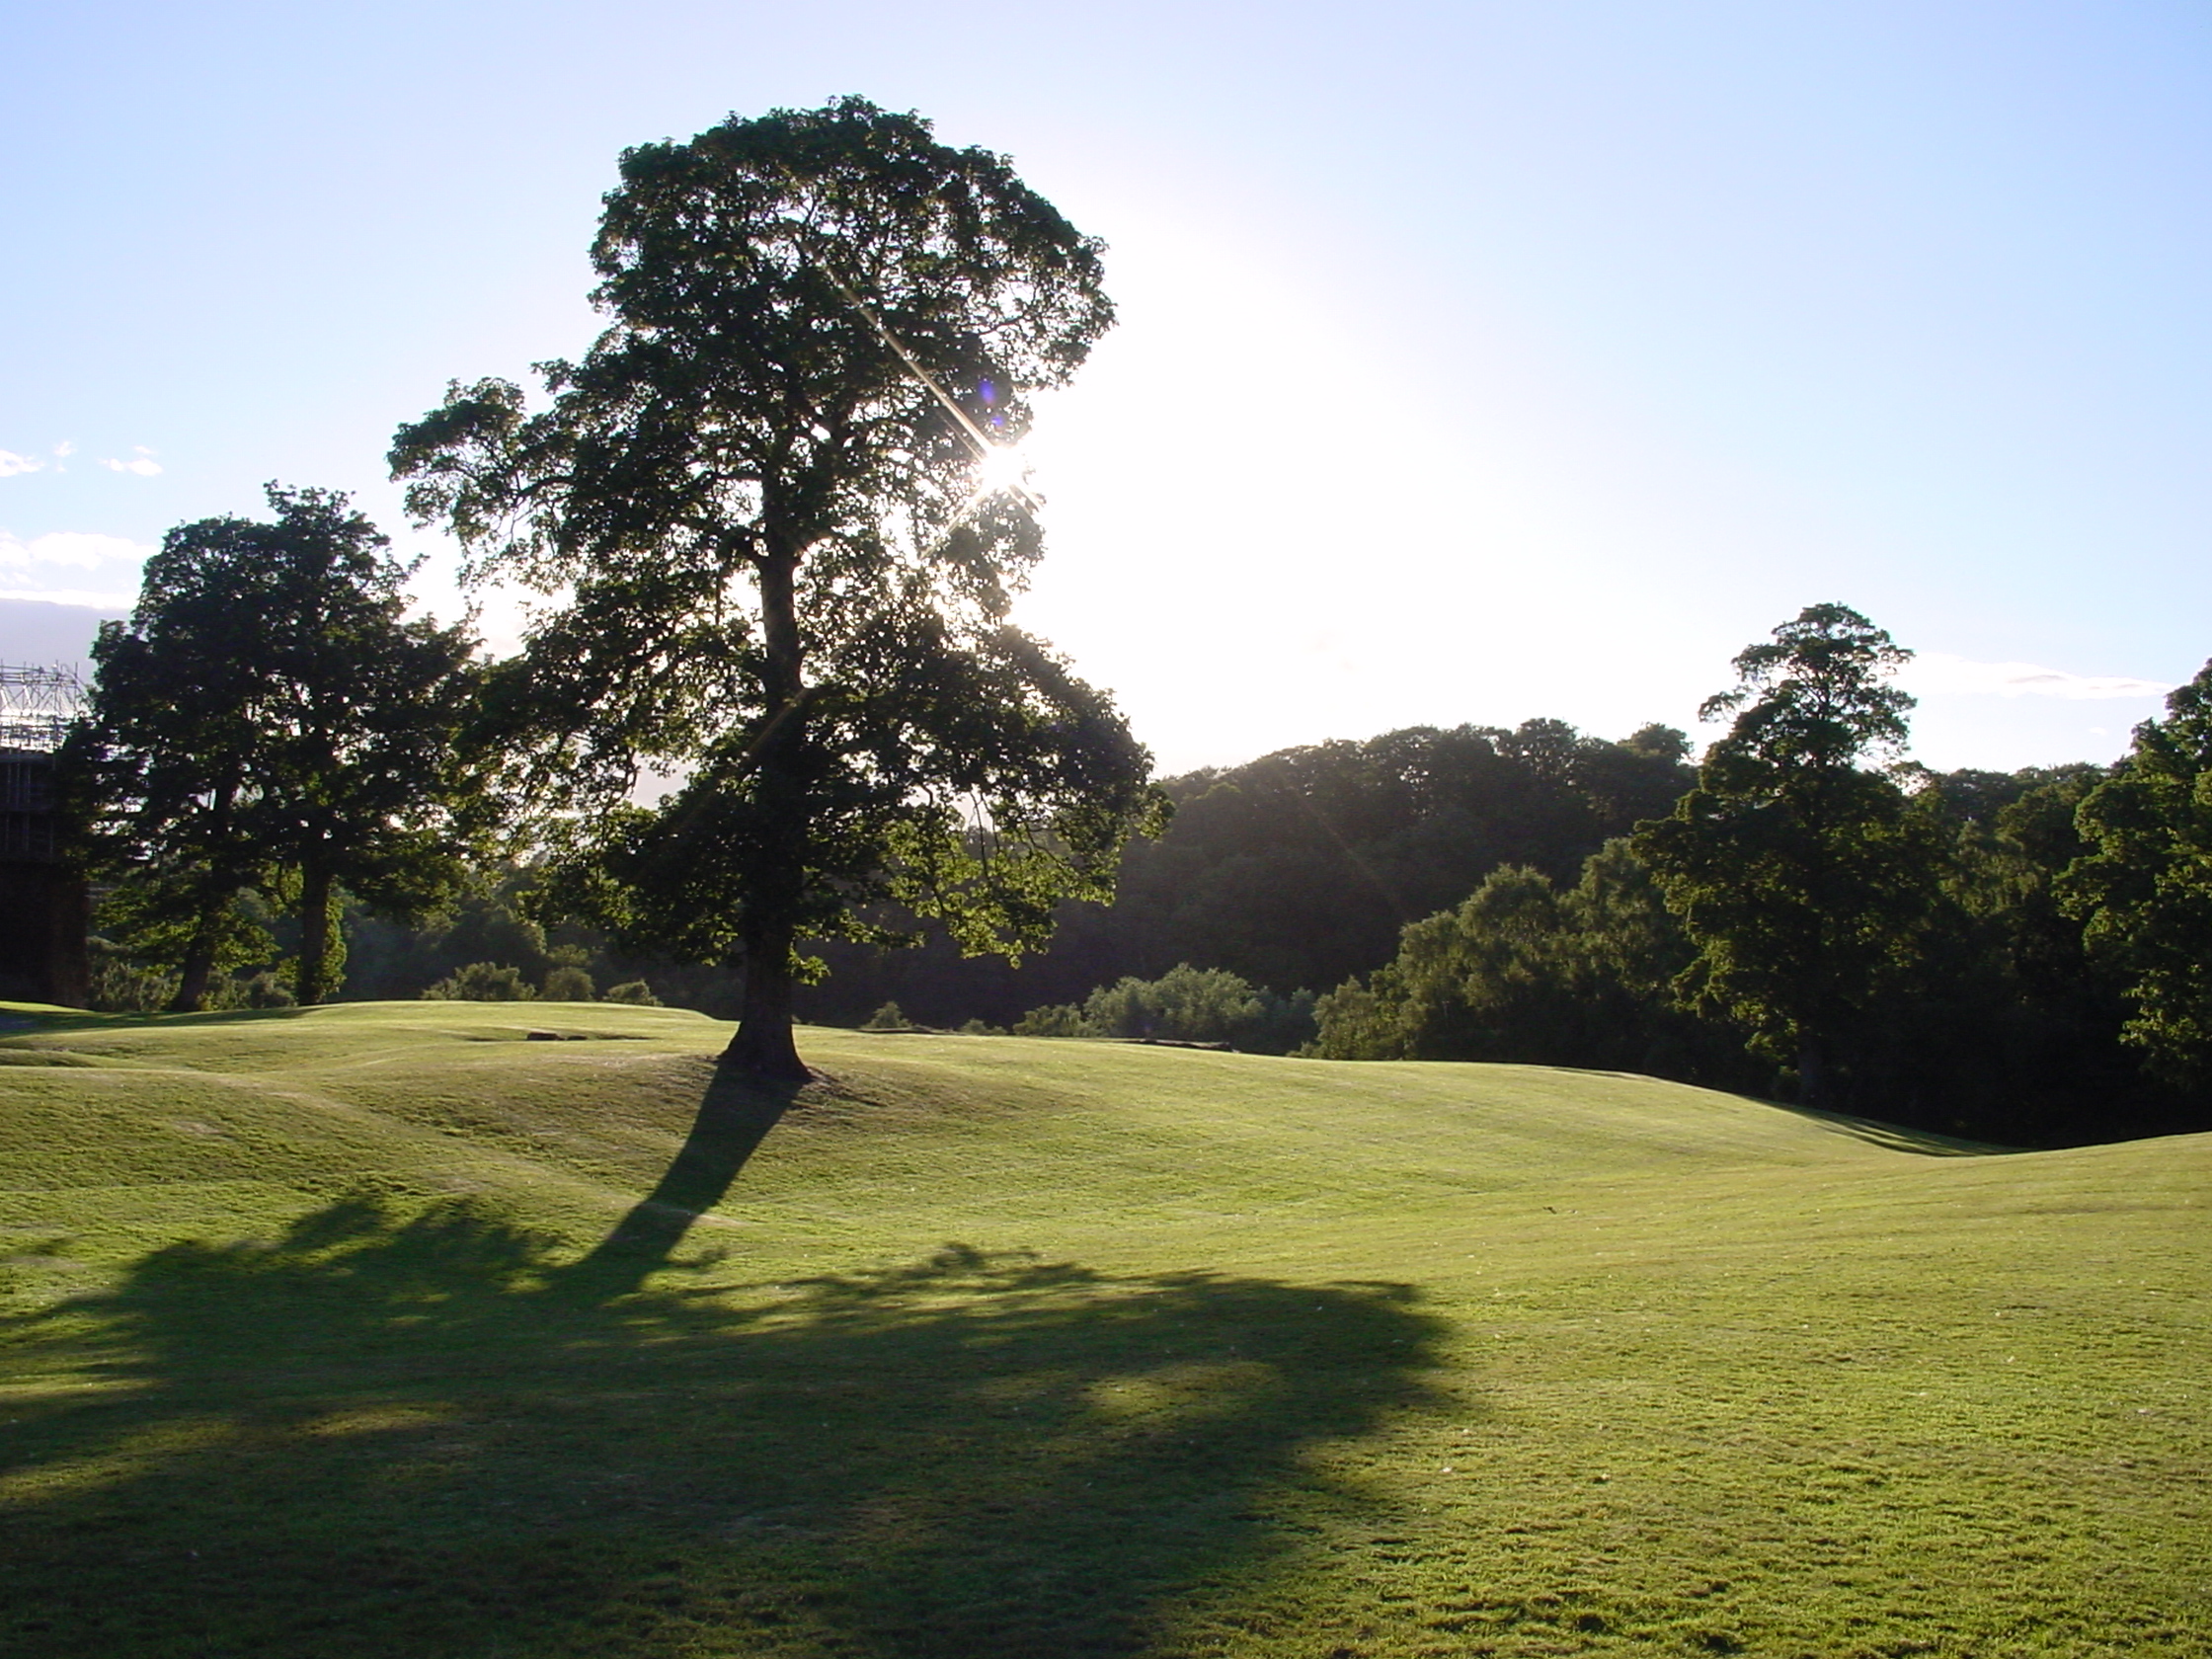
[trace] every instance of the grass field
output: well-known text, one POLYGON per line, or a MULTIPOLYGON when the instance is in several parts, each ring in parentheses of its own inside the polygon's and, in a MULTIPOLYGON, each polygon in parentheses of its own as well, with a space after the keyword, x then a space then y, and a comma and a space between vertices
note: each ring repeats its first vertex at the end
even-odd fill
POLYGON ((802 1048, 830 1077, 789 1101, 738 1091, 712 1066, 727 1028, 678 1010, 425 1002, 147 1021, 44 1021, 1 1038, 0 1651, 12 1655, 616 1656, 1502 1655, 2212 1655, 2211 1136, 2013 1155, 1628 1076, 1508 1066, 1333 1064, 1073 1042, 808 1032, 802 1048))

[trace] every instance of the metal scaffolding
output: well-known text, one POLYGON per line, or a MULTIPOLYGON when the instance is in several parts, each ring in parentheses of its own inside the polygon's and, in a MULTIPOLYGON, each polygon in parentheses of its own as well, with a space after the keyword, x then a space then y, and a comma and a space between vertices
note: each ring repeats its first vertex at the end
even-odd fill
POLYGON ((0 664, 0 750, 49 754, 60 748, 70 725, 83 708, 84 688, 75 671, 62 667, 20 666, 0 664))
POLYGON ((0 862, 49 863, 56 858, 60 843, 54 757, 83 704, 83 688, 76 674, 68 669, 0 665, 0 862))

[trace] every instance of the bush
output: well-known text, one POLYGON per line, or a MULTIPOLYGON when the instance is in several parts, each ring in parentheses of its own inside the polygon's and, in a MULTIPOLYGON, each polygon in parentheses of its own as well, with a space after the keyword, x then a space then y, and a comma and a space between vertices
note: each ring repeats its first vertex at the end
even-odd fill
POLYGON ((274 971, 264 971, 244 979, 233 978, 212 988, 205 1005, 210 1008, 239 1008, 262 1009, 290 1007, 297 1004, 294 995, 274 971))
POLYGON ((426 999, 491 1001, 521 1001, 535 999, 536 991, 525 982, 519 969, 486 962, 470 963, 424 990, 421 995, 426 999))
POLYGON ((1005 1029, 988 1024, 980 1018, 972 1018, 958 1028, 958 1034, 974 1036, 986 1036, 1006 1035, 1005 1029))
POLYGON ((886 1001, 862 1024, 861 1029, 872 1031, 904 1031, 911 1029, 910 1023, 896 1001, 886 1001))
POLYGON ((266 971, 253 976, 242 985, 241 993, 247 1006, 259 1009, 292 1007, 296 1005, 296 999, 289 988, 284 986, 274 972, 266 971))
POLYGON ((1284 1053, 1305 1041, 1312 1033, 1312 994, 1303 989, 1290 998, 1279 997, 1229 972, 1194 969, 1186 962, 1150 983, 1132 978, 1093 990, 1082 1008, 1082 1021, 1089 1032, 1101 1035, 1188 1042, 1222 1043, 1256 1052, 1284 1053))
POLYGON ((571 965, 560 965, 549 970, 544 977, 541 995, 548 1000, 582 1002, 593 1001, 596 988, 591 975, 582 967, 571 965))
POLYGON ((1022 1016, 1012 1028, 1012 1034, 1022 1036, 1051 1037, 1085 1037, 1099 1035, 1086 1022, 1082 1007, 1072 1004, 1039 1006, 1022 1016))
POLYGON ((661 1000, 643 979, 619 983, 607 988, 603 996, 604 1002, 638 1006, 661 1006, 661 1000))
MULTIPOLYGON (((178 978, 157 969, 137 966, 118 954, 96 954, 90 977, 88 1004, 95 1011, 132 1013, 155 1012, 165 1008, 178 991, 178 978)), ((100 941, 95 941, 95 951, 99 953, 100 941)))
POLYGON ((1317 1035, 1316 996, 1312 991, 1302 988, 1286 998, 1263 990, 1264 1012, 1257 1024, 1245 1031, 1236 1046, 1248 1052, 1273 1055, 1287 1055, 1303 1051, 1317 1035))

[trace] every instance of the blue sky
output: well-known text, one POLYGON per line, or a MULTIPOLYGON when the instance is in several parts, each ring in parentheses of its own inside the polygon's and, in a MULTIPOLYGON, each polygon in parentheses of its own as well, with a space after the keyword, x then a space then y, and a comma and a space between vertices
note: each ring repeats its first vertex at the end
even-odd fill
MULTIPOLYGON (((592 336, 586 245, 620 147, 850 91, 930 117, 946 139, 1002 150, 1081 227, 1105 238, 1122 322, 1072 390, 1050 401, 1035 445, 1053 549, 1023 614, 1122 701, 1170 770, 1401 724, 1562 717, 1609 736, 1656 719, 1687 726, 1736 651, 1810 601, 1854 603, 1921 653, 1916 753, 1937 767, 2105 759, 2212 651, 2212 11, 2188 4, 1602 4, 1034 6, 632 4, 15 6, 6 24, 8 259, 0 263, 0 593, 83 600, 132 592, 136 558, 176 521, 259 510, 262 480, 349 489, 406 546, 433 552, 426 600, 452 614, 436 539, 406 528, 380 460, 394 426, 434 404, 444 384, 579 352, 592 336)), ((48 654, 50 633, 0 602, 0 658, 48 654)))

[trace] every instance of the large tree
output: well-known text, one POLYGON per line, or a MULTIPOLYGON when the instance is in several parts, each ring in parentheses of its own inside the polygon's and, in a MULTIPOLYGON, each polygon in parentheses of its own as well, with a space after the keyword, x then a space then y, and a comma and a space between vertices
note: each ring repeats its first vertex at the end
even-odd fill
POLYGON ((452 389, 443 407, 398 434, 391 460, 418 517, 449 524, 482 574, 517 578, 563 600, 535 629, 506 690, 515 733, 533 736, 537 774, 571 810, 558 889, 631 942, 745 965, 744 1003, 731 1061, 765 1076, 805 1077, 792 1036, 792 989, 809 938, 869 937, 868 908, 885 899, 947 921, 967 949, 1018 948, 1042 938, 1062 896, 1104 896, 1122 839, 1150 809, 1146 759, 1108 701, 1007 622, 1009 598, 1042 549, 1031 500, 1005 462, 1029 425, 1031 391, 1064 383, 1110 322, 1096 249, 992 153, 938 144, 923 120, 847 98, 823 109, 731 120, 692 139, 626 151, 592 253, 608 327, 582 361, 543 364, 550 404, 533 414, 518 387, 497 379, 452 389), (683 773, 682 787, 654 809, 627 804, 641 765, 683 773))
POLYGON ((458 738, 471 692, 466 635, 404 616, 406 568, 388 554, 388 540, 335 492, 268 488, 273 521, 215 517, 175 527, 147 563, 140 597, 128 621, 104 624, 92 651, 96 673, 80 747, 97 799, 105 856, 128 894, 141 944, 180 967, 177 1008, 199 1006, 213 970, 245 929, 232 904, 245 887, 276 889, 291 903, 302 932, 294 992, 302 1003, 320 1002, 334 988, 343 953, 335 919, 342 886, 377 907, 405 912, 435 899, 456 873, 457 818, 473 811, 458 738))
POLYGON ((1811 606, 1734 659, 1739 684, 1705 701, 1701 718, 1734 717, 1729 731, 1705 755, 1697 783, 1669 817, 1642 826, 1633 842, 1699 954, 1684 984, 1752 1029, 1777 1057, 1795 1059, 1801 1099, 1816 1103, 1829 1096, 1829 1071, 1863 1042, 1882 991, 1903 973, 1937 902, 1943 854, 1894 780, 1862 762, 1901 752, 1913 700, 1886 677, 1911 656, 1856 610, 1830 602, 1811 606))

